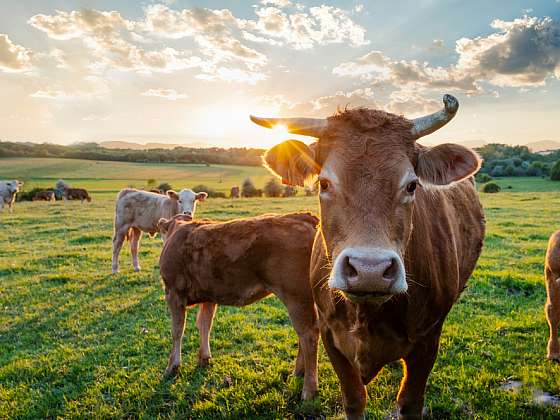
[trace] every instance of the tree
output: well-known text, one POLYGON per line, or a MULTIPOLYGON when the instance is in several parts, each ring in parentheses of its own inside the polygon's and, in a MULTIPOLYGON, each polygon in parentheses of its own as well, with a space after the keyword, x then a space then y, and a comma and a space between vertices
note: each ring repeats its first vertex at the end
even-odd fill
POLYGON ((496 193, 500 191, 501 191, 501 189, 499 185, 495 183, 491 182, 488 183, 483 185, 482 190, 483 192, 488 193, 496 193))
POLYGON ((276 178, 271 178, 266 184, 263 189, 266 196, 269 197, 280 197, 283 191, 282 185, 280 184, 276 178))
POLYGON ((555 163, 550 172, 550 176, 551 180, 560 181, 560 160, 555 163))
POLYGON ((159 185, 157 188, 158 189, 164 193, 165 193, 168 191, 173 189, 171 185, 169 183, 165 182, 164 182, 160 184, 159 185))
POLYGON ((253 183, 250 178, 245 179, 245 180, 242 185, 241 192, 242 197, 252 197, 256 196, 256 189, 253 183))
POLYGON ((147 185, 148 187, 152 187, 156 185, 157 181, 155 179, 151 178, 147 180, 147 185))
POLYGON ((513 176, 515 172, 515 168, 512 164, 508 164, 505 169, 504 174, 507 176, 513 176))
POLYGON ((292 197, 296 195, 297 193, 297 188, 289 185, 284 186, 284 190, 282 196, 285 197, 292 197))
POLYGON ((206 192, 207 193, 209 198, 226 198, 226 194, 222 192, 219 192, 207 186, 201 184, 193 187, 192 186, 192 190, 196 193, 202 192, 206 192))

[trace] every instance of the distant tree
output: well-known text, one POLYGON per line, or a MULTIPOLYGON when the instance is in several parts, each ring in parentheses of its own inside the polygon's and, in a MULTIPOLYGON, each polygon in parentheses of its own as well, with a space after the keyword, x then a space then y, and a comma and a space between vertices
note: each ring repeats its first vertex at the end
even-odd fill
POLYGON ((505 176, 513 176, 515 171, 515 166, 514 168, 513 164, 508 164, 505 169, 504 172, 505 176))
POLYGON ((169 183, 165 182, 162 183, 158 185, 160 186, 156 187, 164 193, 165 193, 169 190, 171 190, 173 189, 171 185, 169 183))
POLYGON ((483 185, 482 190, 483 192, 488 193, 496 193, 500 191, 501 191, 501 189, 499 185, 495 183, 491 182, 488 183, 483 185))
POLYGON ((256 189, 251 179, 247 178, 243 183, 242 185, 241 192, 242 197, 252 197, 256 196, 256 189))
POLYGON ((550 176, 551 180, 560 181, 560 160, 553 165, 553 166, 550 171, 550 176))
POLYGON ((528 170, 527 170, 522 167, 517 167, 514 169, 514 173, 513 176, 524 176, 528 175, 528 170))
POLYGON ((504 176, 504 167, 500 165, 493 167, 491 174, 494 177, 500 177, 504 176))
POLYGON ((297 193, 297 188, 289 185, 286 185, 284 188, 282 195, 284 197, 292 197, 296 195, 297 193))
POLYGON ((207 193, 209 198, 226 198, 226 194, 222 192, 219 192, 207 186, 200 184, 202 185, 197 185, 193 187, 192 188, 193 191, 197 193, 201 192, 205 192, 207 193))
POLYGON ((478 173, 475 178, 476 178, 476 181, 482 184, 490 181, 494 179, 489 175, 485 173, 478 173))
POLYGON ((271 178, 266 184, 264 187, 264 192, 267 197, 280 197, 282 194, 283 190, 282 186, 278 181, 276 178, 271 178))
POLYGON ((156 185, 157 181, 155 179, 151 178, 147 180, 147 186, 150 187, 154 187, 156 185))

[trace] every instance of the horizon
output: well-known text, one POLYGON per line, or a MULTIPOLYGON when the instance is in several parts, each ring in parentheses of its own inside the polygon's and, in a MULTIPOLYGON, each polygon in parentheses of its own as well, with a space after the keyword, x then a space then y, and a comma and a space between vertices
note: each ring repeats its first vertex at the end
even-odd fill
POLYGON ((252 125, 248 115, 325 117, 345 106, 367 106, 413 117, 439 110, 443 93, 451 93, 459 99, 460 109, 454 121, 425 140, 429 145, 454 140, 460 143, 477 141, 521 145, 545 141, 560 142, 556 121, 560 108, 560 0, 512 1, 505 4, 488 4, 482 0, 443 8, 443 1, 381 1, 374 6, 356 0, 324 1, 257 0, 250 2, 167 0, 142 3, 81 0, 76 2, 28 1, 0 4, 0 86, 7 99, 0 106, 0 136, 4 141, 64 144, 112 141, 147 143, 200 144, 204 147, 245 147, 266 148, 288 137, 310 139, 252 125), (402 9, 414 11, 405 16, 397 12, 402 9))

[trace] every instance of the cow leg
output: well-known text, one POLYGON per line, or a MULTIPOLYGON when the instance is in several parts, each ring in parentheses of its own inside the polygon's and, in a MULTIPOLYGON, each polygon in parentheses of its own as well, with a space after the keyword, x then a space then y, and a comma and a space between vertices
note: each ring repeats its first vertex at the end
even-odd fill
POLYGON ((340 383, 346 417, 349 420, 365 419, 365 408, 367 400, 367 396, 366 389, 361 378, 359 371, 353 367, 346 357, 335 347, 331 331, 325 328, 321 332, 322 342, 340 383))
POLYGON ((546 274, 547 296, 547 301, 545 307, 545 312, 548 324, 549 324, 549 338, 547 348, 547 358, 554 360, 560 360, 560 346, 558 338, 558 330, 560 323, 560 279, 554 278, 556 277, 551 271, 547 269, 546 274))
POLYGON ((130 227, 127 226, 116 229, 115 230, 113 238, 112 270, 113 274, 118 272, 118 260, 120 252, 129 229, 130 227))
POLYGON ((425 393, 427 381, 436 359, 439 346, 439 340, 442 326, 439 326, 439 330, 424 340, 418 343, 408 355, 404 358, 405 368, 405 375, 401 383, 397 399, 399 419, 421 419, 423 415, 425 393))
POLYGON ((196 324, 199 332, 200 340, 200 344, 198 357, 200 366, 206 366, 209 364, 209 360, 212 358, 210 348, 210 334, 215 313, 217 308, 217 304, 210 302, 206 302, 199 305, 199 311, 197 315, 196 324))
POLYGON ((301 340, 298 340, 298 350, 295 367, 294 372, 295 376, 303 377, 305 373, 305 361, 304 354, 302 350, 302 345, 301 340))
POLYGON ((304 373, 304 382, 302 396, 302 400, 311 400, 317 395, 318 389, 317 360, 317 355, 319 335, 319 330, 317 320, 317 314, 312 300, 310 301, 293 298, 288 298, 284 296, 278 296, 286 306, 294 328, 298 336, 299 342, 298 357, 296 361, 295 373, 302 369, 298 365, 301 361, 300 357, 303 357, 304 373), (303 356, 299 355, 303 352, 303 356))
POLYGON ((185 325, 185 319, 186 307, 180 301, 179 297, 174 293, 166 290, 166 298, 171 315, 171 325, 173 344, 172 350, 169 356, 168 363, 164 376, 168 377, 174 374, 181 363, 181 348, 185 325))
POLYGON ((138 260, 138 253, 140 240, 142 235, 142 231, 137 228, 132 228, 130 238, 130 247, 131 251, 133 268, 136 272, 140 271, 140 268, 138 260))

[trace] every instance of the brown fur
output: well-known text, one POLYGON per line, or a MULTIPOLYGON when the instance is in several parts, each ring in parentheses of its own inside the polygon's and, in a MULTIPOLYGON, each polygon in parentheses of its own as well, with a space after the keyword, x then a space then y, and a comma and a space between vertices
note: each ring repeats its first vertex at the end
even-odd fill
POLYGON ((85 199, 86 201, 91 203, 92 199, 86 190, 81 188, 67 188, 64 193, 64 198, 67 200, 79 200, 83 203, 85 199))
POLYGON ((547 347, 547 358, 554 360, 560 360, 560 346, 558 338, 558 329, 560 325, 560 230, 553 233, 550 237, 546 254, 545 265, 545 278, 547 294, 547 299, 545 307, 545 313, 549 326, 549 339, 547 347))
POLYGON ((296 373, 305 373, 303 399, 313 398, 317 391, 317 346, 319 330, 316 321, 316 313, 308 280, 310 256, 318 218, 306 213, 278 216, 263 216, 221 223, 208 220, 184 221, 180 215, 169 221, 161 220, 159 226, 169 233, 160 258, 160 270, 165 286, 165 291, 172 318, 173 347, 166 372, 170 374, 179 366, 181 358, 181 343, 184 326, 185 311, 188 306, 202 304, 197 323, 201 337, 199 360, 204 365, 210 357, 209 335, 216 304, 239 306, 245 306, 274 293, 286 306, 300 342, 300 350, 296 364, 296 373))
POLYGON ((37 193, 32 199, 32 201, 49 201, 53 202, 56 201, 55 195, 54 191, 46 190, 48 191, 42 191, 37 193))
POLYGON ((230 193, 230 198, 239 198, 240 194, 240 188, 237 186, 235 186, 231 188, 230 193))
POLYGON ((321 227, 314 244, 311 263, 311 284, 319 314, 323 343, 340 381, 347 418, 362 418, 366 402, 365 387, 388 362, 404 359, 405 374, 398 397, 399 415, 403 418, 419 418, 422 414, 426 382, 436 358, 442 326, 447 314, 465 286, 480 254, 484 235, 484 215, 470 176, 479 168, 480 161, 476 154, 461 146, 445 145, 429 149, 416 144, 410 130, 413 123, 403 117, 376 110, 357 109, 342 112, 328 119, 328 129, 312 148, 302 144, 283 143, 270 150, 264 157, 269 166, 288 183, 300 184, 304 178, 320 173, 327 160, 338 176, 336 188, 324 199, 320 193, 321 227), (408 289, 406 294, 393 296, 383 303, 356 303, 327 284, 335 258, 344 250, 355 246, 395 250, 400 256, 406 269, 408 289), (407 200, 406 191, 399 184, 409 171, 414 171, 424 186, 454 183, 446 189, 430 189, 418 187, 413 201, 407 200), (314 163, 301 169, 292 165, 297 161, 313 159, 314 163))

